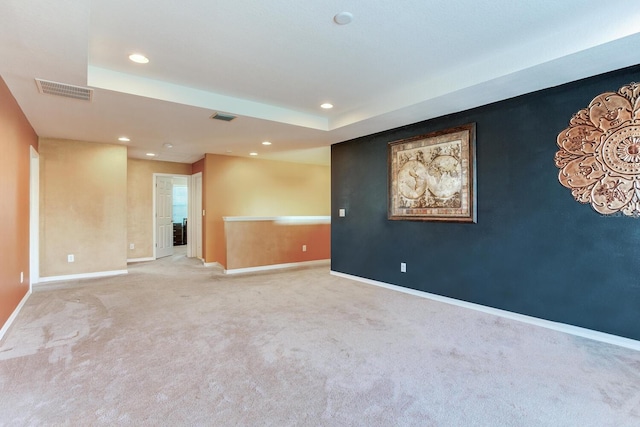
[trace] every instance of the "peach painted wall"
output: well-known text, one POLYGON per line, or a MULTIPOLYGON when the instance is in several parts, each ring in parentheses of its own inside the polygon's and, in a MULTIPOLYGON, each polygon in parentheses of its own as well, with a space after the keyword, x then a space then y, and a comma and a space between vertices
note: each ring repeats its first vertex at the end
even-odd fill
POLYGON ((230 216, 326 216, 330 215, 330 167, 304 164, 218 155, 206 154, 203 175, 204 236, 203 240, 205 263, 217 262, 226 267, 227 263, 223 216, 230 216))
POLYGON ((225 221, 225 236, 227 248, 227 270, 273 265, 305 262, 330 259, 330 237, 331 227, 328 216, 324 222, 286 220, 286 216, 284 220, 225 221), (304 244, 306 251, 302 251, 304 244))
POLYGON ((0 181, 2 185, 0 196, 0 327, 4 325, 29 290, 29 188, 30 146, 38 149, 38 137, 21 110, 2 78, 0 78, 0 145, 3 151, 0 161, 0 181), (20 272, 24 272, 24 281, 20 283, 20 272))
POLYGON ((57 276, 127 270, 127 150, 125 146, 77 141, 41 138, 40 143, 40 255, 41 277, 57 276), (75 262, 67 263, 67 254, 74 254, 75 262))
POLYGON ((153 257, 153 173, 184 175, 191 175, 191 164, 133 159, 128 159, 127 164, 127 236, 128 241, 127 248, 133 243, 134 249, 127 249, 127 258, 129 259, 153 257))

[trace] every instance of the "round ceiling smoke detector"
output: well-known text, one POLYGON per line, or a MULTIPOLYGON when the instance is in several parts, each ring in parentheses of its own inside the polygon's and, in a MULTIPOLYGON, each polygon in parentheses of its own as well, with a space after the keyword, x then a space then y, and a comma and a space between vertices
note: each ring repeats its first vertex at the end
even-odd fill
POLYGON ((340 25, 346 25, 352 22, 353 18, 353 14, 349 12, 340 12, 334 16, 334 22, 340 25))

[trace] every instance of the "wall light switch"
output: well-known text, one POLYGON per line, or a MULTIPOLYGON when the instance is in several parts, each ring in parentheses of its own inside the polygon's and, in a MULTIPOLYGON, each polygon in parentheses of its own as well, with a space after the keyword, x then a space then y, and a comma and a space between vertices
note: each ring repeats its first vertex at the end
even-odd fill
POLYGON ((21 272, 20 275, 20 283, 23 283, 24 279, 24 272, 21 272))
POLYGON ((129 248, 131 250, 135 249, 135 247, 134 243, 130 243, 129 248))
POLYGON ((346 210, 342 208, 340 209, 339 210, 339 217, 345 217, 346 215, 346 210))
POLYGON ((302 251, 305 252, 307 251, 307 247, 306 245, 302 245, 302 251))

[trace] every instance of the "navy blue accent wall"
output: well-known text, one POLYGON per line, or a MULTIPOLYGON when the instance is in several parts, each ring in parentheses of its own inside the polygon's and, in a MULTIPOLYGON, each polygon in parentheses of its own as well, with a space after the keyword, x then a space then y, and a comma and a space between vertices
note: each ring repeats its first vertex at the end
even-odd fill
POLYGON ((560 185, 554 160, 557 134, 567 127, 573 114, 586 107, 595 96, 640 79, 640 65, 481 107, 333 145, 331 154, 332 182, 332 270, 519 313, 640 340, 640 220, 621 216, 603 216, 573 199, 569 190, 560 185), (464 124, 477 122, 477 176, 478 224, 407 221, 388 221, 387 216, 387 144, 392 141, 464 124), (400 273, 400 262, 407 262, 407 273, 400 273), (346 209, 347 216, 342 218, 337 215, 340 208, 346 209))

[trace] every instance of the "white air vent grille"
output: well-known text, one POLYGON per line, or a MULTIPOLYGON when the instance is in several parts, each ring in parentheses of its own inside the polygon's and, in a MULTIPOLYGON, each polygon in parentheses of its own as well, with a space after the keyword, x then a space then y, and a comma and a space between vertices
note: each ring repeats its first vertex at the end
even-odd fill
POLYGON ((67 84, 55 82, 39 79, 35 79, 40 93, 59 96, 88 101, 92 101, 93 90, 85 87, 75 86, 67 84))
POLYGON ((237 116, 232 115, 223 113, 214 113, 210 118, 215 120, 219 120, 229 122, 235 119, 237 116))

